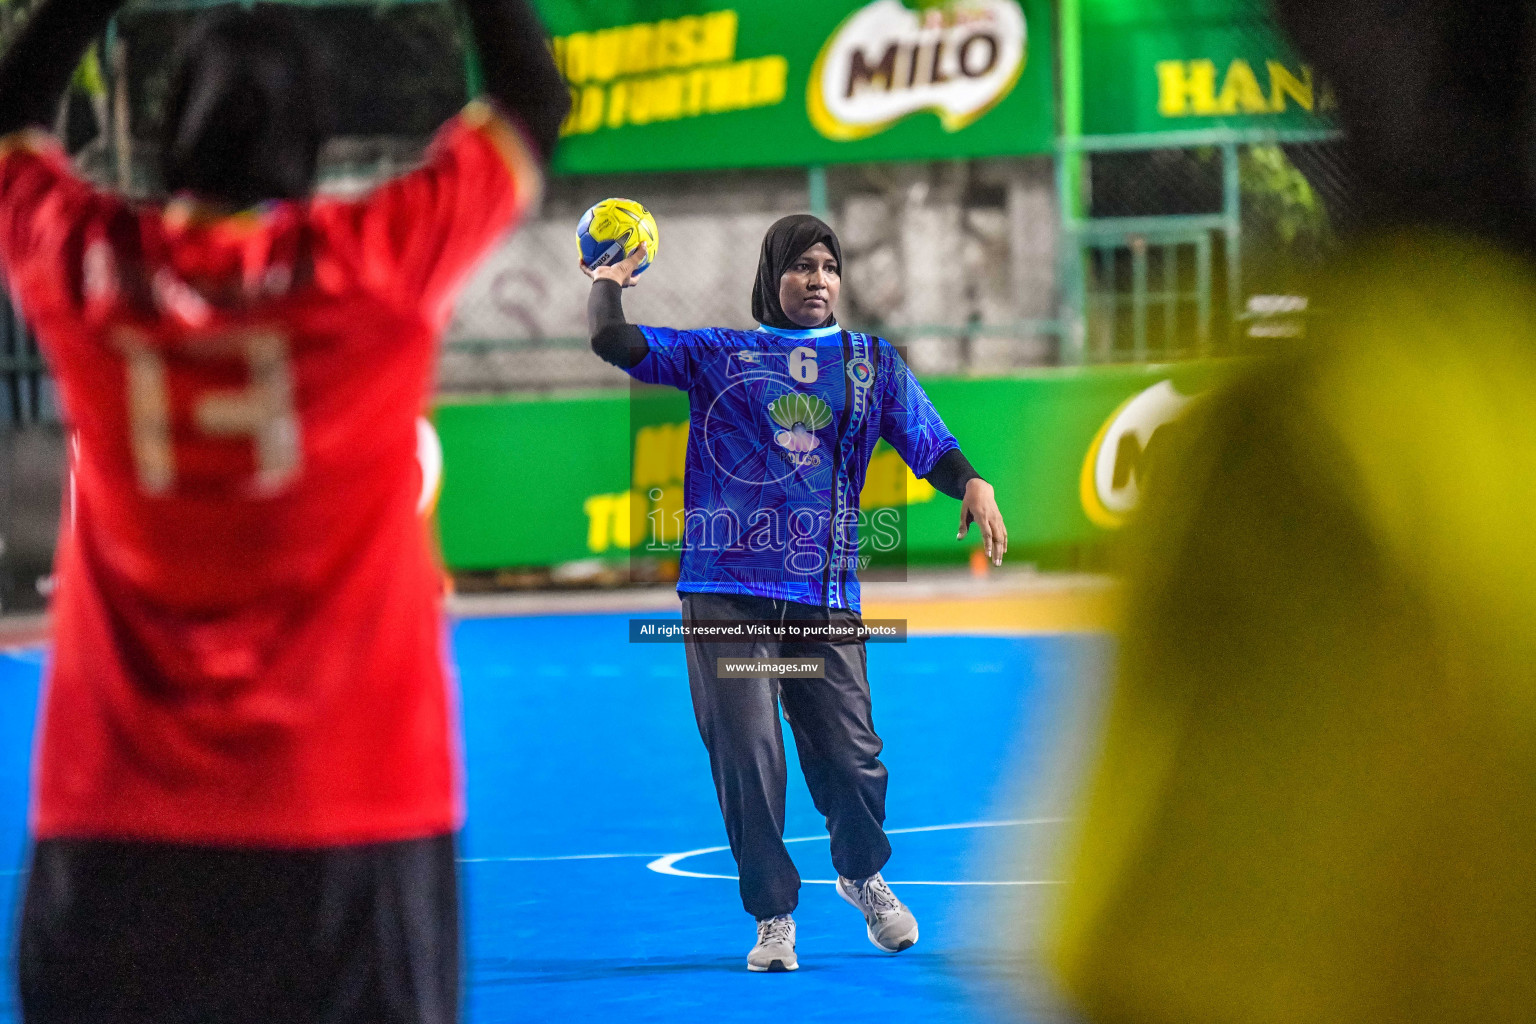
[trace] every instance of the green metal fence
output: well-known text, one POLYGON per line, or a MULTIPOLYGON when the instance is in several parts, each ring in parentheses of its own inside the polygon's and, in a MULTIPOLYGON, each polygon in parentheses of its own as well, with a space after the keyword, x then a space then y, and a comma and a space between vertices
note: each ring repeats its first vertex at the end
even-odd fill
MULTIPOLYGON (((1273 150, 1303 191, 1324 190, 1331 182, 1317 180, 1318 170, 1335 171, 1336 159, 1311 160, 1313 175, 1302 174, 1286 153, 1335 147, 1338 135, 1328 130, 1249 131, 1212 129, 1187 132, 1107 136, 1063 136, 1058 174, 1063 230, 1060 261, 1064 338, 1062 361, 1070 364, 1181 359, 1227 354, 1242 343, 1246 325, 1277 304, 1253 297, 1293 286, 1296 274, 1258 272, 1305 261, 1279 242, 1272 205, 1253 194, 1264 184, 1245 182, 1244 164, 1255 153, 1273 150), (1118 189, 1135 195, 1103 194, 1118 189), (1171 170, 1151 174, 1159 164, 1171 170)), ((1325 204, 1314 195, 1315 211, 1313 233, 1329 232, 1325 204)), ((1285 197, 1293 205, 1308 200, 1285 197)))
MULTIPOLYGON (((1312 186, 1332 172, 1327 159, 1298 159, 1334 146, 1335 133, 1316 128, 1210 129, 1107 135, 1085 134, 1103 100, 1097 78, 1084 115, 1084 46, 1090 66, 1105 46, 1094 36, 1109 0, 1059 0, 1059 140, 1056 157, 1060 234, 1056 243, 1056 296, 1040 308, 1002 302, 927 304, 935 308, 879 320, 877 300, 862 314, 850 310, 850 325, 877 330, 896 341, 960 351, 959 372, 972 366, 969 347, 1014 339, 1020 349, 1066 365, 1154 361, 1225 355, 1279 309, 1292 313, 1305 306, 1287 273, 1266 274, 1288 257, 1248 179, 1257 153, 1274 151, 1281 165, 1302 164, 1312 186), (1087 2, 1087 32, 1076 8, 1087 2)), ((18 422, 43 410, 41 364, 26 332, 0 310, 0 414, 18 422)), ((493 323, 453 333, 449 353, 488 362, 530 349, 585 349, 578 316, 568 324, 540 325, 521 334, 493 323)), ((441 47, 455 34, 450 20, 412 20, 447 5, 355 0, 283 0, 307 8, 338 8, 351 17, 362 7, 389 14, 395 35, 441 47)), ((140 49, 145 66, 156 66, 183 13, 221 0, 133 0, 120 18, 124 27, 142 19, 140 49)), ((802 169, 805 207, 839 220, 849 199, 849 183, 856 167, 802 169)), ((103 179, 140 178, 124 170, 142 163, 144 146, 109 145, 104 131, 99 145, 85 154, 103 179)), ((121 90, 121 105, 135 125, 149 123, 157 71, 121 90)), ((517 255, 526 266, 569 264, 568 230, 539 249, 517 255)), ((533 290, 541 308, 580 307, 559 289, 533 290)), ((1123 86, 1155 80, 1154 65, 1143 60, 1123 86)), ((905 210, 892 187, 883 221, 897 224, 905 210)), ((118 67, 110 59, 113 119, 117 121, 118 67)), ((0 0, 0 28, 24 0, 0 0)), ((689 323, 689 309, 680 297, 667 307, 689 323)), ((1229 0, 1236 13, 1261 6, 1257 0, 1229 0)), ((705 263, 718 263, 705 238, 697 247, 705 263)), ((658 293, 666 274, 653 275, 647 292, 658 293)), ((519 243, 529 249, 538 232, 524 231, 519 243)), ((738 228, 718 244, 739 247, 738 228)), ((846 296, 856 304, 861 289, 851 282, 846 296)), ((994 372, 1003 365, 995 359, 976 372, 994 372)), ((1196 40, 1184 56, 1206 52, 1196 40)), ((102 53, 117 52, 110 37, 102 53)))

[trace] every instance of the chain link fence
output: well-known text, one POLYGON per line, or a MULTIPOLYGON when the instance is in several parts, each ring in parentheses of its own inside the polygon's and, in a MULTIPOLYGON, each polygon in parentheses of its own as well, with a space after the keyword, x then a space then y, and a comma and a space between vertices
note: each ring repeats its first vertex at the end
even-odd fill
MULTIPOLYGON (((622 385, 627 379, 589 353, 584 325, 588 281, 577 271, 574 225, 586 206, 615 194, 641 200, 658 216, 663 244, 657 261, 626 299, 632 320, 676 327, 751 326, 749 299, 761 238, 772 221, 790 212, 820 211, 841 234, 846 260, 840 318, 850 327, 878 332, 906 346, 920 373, 991 373, 1054 362, 1060 349, 1055 269, 1059 217, 1054 204, 1052 160, 1039 158, 696 174, 621 175, 553 180, 540 210, 489 257, 467 284, 448 333, 439 376, 444 391, 500 392, 622 385)), ((337 133, 322 157, 325 189, 352 194, 413 164, 435 128, 465 100, 466 56, 452 6, 428 3, 292 5, 291 11, 329 66, 347 68, 330 83, 330 115, 337 133)), ((175 46, 206 0, 143 0, 129 5, 94 51, 98 94, 75 93, 62 109, 58 126, 81 167, 97 181, 149 197, 158 189, 153 157, 175 46)), ((0 355, 0 374, 12 395, 12 418, 48 416, 47 401, 31 402, 42 375, 35 348, 22 330, 0 355)))
MULTIPOLYGON (((1064 217, 1059 157, 1042 157, 718 172, 557 178, 528 222, 496 249, 467 283, 444 341, 439 378, 444 393, 508 393, 625 386, 629 379, 591 354, 584 329, 588 282, 576 267, 575 223, 588 205, 612 195, 638 199, 656 213, 662 238, 659 259, 625 300, 632 321, 676 327, 752 327, 749 300, 761 238, 775 218, 807 210, 822 214, 841 235, 845 258, 839 317, 848 327, 880 334, 903 346, 919 375, 990 375, 1061 363, 1145 361, 1230 354, 1252 344, 1283 344, 1306 330, 1306 272, 1350 224, 1349 181, 1338 142, 1324 131, 1255 136, 1216 132, 1201 138, 1101 139, 1084 150, 1082 216, 1064 217)), ((351 195, 415 164, 434 129, 464 104, 468 71, 456 17, 447 3, 294 4, 329 66, 347 69, 329 92, 336 135, 322 155, 324 190, 351 195)), ((147 197, 157 192, 153 155, 174 47, 204 0, 134 0, 88 59, 54 125, 82 169, 101 183, 147 197)), ((57 399, 31 333, 0 298, 0 608, 39 603, 57 517, 64 444, 57 399)), ((9 40, 30 0, 0 0, 0 46, 9 40)))
POLYGON ((1258 142, 1249 134, 1213 130, 1195 142, 1155 149, 1155 140, 1127 140, 1141 148, 1119 147, 1114 139, 1092 142, 1107 148, 1084 154, 1084 216, 1063 256, 1081 261, 1085 361, 1098 363, 1152 361, 1229 355, 1252 350, 1255 345, 1304 336, 1308 303, 1306 291, 1310 273, 1329 250, 1341 229, 1348 229, 1348 176, 1337 139, 1324 130, 1280 133, 1258 142))
MULTIPOLYGON (((1256 141, 1216 132, 1209 139, 1090 150, 1083 159, 1083 217, 1063 239, 1056 162, 1050 157, 679 174, 622 175, 554 179, 540 210, 490 256, 466 286, 446 338, 440 373, 441 388, 452 393, 534 391, 623 385, 625 378, 589 353, 585 328, 586 280, 575 267, 574 224, 588 204, 612 195, 638 199, 653 210, 661 227, 661 253, 625 304, 633 321, 679 327, 750 326, 749 298, 761 236, 776 217, 808 210, 822 213, 842 236, 846 262, 839 313, 845 324, 903 343, 920 374, 989 374, 1063 362, 1117 362, 1226 354, 1247 338, 1296 334, 1302 278, 1346 218, 1347 182, 1336 143, 1318 133, 1256 141), (1063 315, 1083 320, 1081 346, 1063 330, 1063 315), (1067 290, 1060 271, 1074 260, 1067 290)), ((355 193, 414 164, 434 128, 464 103, 467 63, 452 6, 430 3, 292 5, 328 65, 346 68, 329 90, 336 135, 323 156, 326 189, 355 193)), ((90 58, 96 73, 81 77, 58 122, 73 153, 91 176, 143 196, 157 191, 152 157, 174 48, 204 0, 142 0, 131 4, 90 58)), ((53 408, 35 346, 22 326, 0 309, 0 413, 16 424, 50 416, 53 408)), ((0 1, 0 36, 26 0, 0 1)))
MULTIPOLYGON (((1062 241, 1052 162, 1047 158, 835 167, 825 172, 825 214, 843 240, 846 264, 839 313, 844 323, 903 343, 919 374, 989 374, 1062 361, 1057 274, 1060 249, 1076 244, 1083 260, 1086 362, 1117 362, 1227 355, 1254 338, 1292 338, 1304 328, 1303 280, 1347 218, 1348 178, 1335 140, 1325 139, 1092 153, 1085 159, 1086 222, 1077 239, 1062 241)), ((439 384, 451 394, 623 386, 627 378, 592 355, 586 341, 585 308, 589 284, 576 267, 575 224, 588 204, 615 194, 641 200, 657 214, 662 240, 657 260, 625 298, 632 321, 675 327, 752 326, 749 300, 761 238, 775 218, 812 208, 818 186, 806 171, 781 169, 693 175, 647 175, 555 179, 531 219, 496 249, 466 284, 445 339, 439 384)), ((351 136, 334 139, 325 153, 325 189, 352 195, 416 162, 427 136, 351 136)), ((35 346, 22 326, 0 316, 0 399, 13 423, 49 415, 51 407, 35 346)), ((110 165, 100 147, 82 152, 84 167, 109 181, 110 165)), ((136 163, 147 164, 148 141, 135 144, 136 163)))
MULTIPOLYGON (((815 171, 767 170, 717 174, 558 179, 552 182, 542 209, 488 259, 466 288, 449 331, 441 385, 453 392, 620 385, 626 380, 589 352, 584 317, 589 284, 577 267, 574 226, 588 204, 615 194, 639 200, 657 216, 661 240, 657 259, 626 297, 626 314, 635 322, 682 328, 713 326, 751 328, 750 299, 762 237, 775 219, 814 207, 815 171)), ((878 333, 906 345, 920 372, 989 373, 1052 362, 1056 351, 1054 259, 1057 229, 1050 160, 837 167, 826 172, 827 220, 838 230, 845 254, 839 317, 848 327, 878 333)))

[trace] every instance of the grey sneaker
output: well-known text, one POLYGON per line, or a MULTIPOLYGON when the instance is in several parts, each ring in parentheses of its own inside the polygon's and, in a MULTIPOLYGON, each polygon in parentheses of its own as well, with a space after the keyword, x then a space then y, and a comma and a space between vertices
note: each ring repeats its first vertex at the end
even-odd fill
POLYGON ((886 952, 896 953, 908 949, 917 942, 919 935, 918 925, 914 915, 893 893, 880 874, 877 873, 864 879, 852 880, 839 876, 835 885, 839 895, 863 914, 866 921, 868 937, 875 946, 886 952))
POLYGON ((796 928, 792 916, 785 914, 759 920, 757 924, 757 942, 749 954, 747 964, 749 972, 783 972, 796 970, 798 966, 795 948, 796 928))

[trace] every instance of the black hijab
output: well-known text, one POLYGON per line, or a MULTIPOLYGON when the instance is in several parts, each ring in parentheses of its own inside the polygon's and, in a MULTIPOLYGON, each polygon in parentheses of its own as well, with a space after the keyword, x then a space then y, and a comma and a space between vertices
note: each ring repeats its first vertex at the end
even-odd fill
POLYGON ((162 182, 168 192, 186 190, 242 208, 262 200, 300 198, 309 194, 314 182, 319 150, 328 130, 320 58, 288 12, 265 5, 249 10, 231 7, 202 15, 180 47, 172 77, 160 147, 162 182))
MULTIPOLYGON (((791 330, 803 329, 785 315, 779 300, 780 279, 796 259, 819 242, 825 244, 842 270, 842 255, 837 237, 829 226, 813 215, 799 214, 785 217, 771 225, 763 241, 758 271, 752 294, 752 315, 757 322, 765 326, 791 330)), ((835 314, 830 312, 822 327, 835 323, 835 314)))

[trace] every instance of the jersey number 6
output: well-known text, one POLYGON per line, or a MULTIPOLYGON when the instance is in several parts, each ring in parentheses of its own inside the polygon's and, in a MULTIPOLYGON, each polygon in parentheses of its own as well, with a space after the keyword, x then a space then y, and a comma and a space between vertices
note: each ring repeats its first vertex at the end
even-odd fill
POLYGON ((792 350, 788 358, 788 371, 790 376, 798 382, 807 384, 814 383, 818 378, 819 374, 816 359, 816 350, 810 347, 802 346, 792 350))

